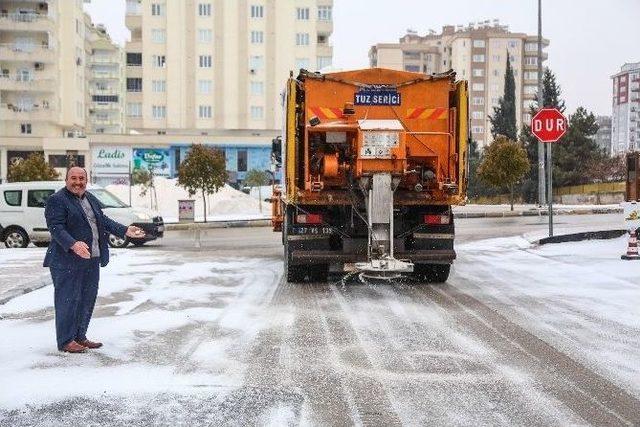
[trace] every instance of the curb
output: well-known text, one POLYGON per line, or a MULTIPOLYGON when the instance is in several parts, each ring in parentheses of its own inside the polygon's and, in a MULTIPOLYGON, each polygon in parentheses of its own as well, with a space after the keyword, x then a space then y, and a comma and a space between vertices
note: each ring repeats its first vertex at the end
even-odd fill
MULTIPOLYGON (((454 218, 466 219, 477 218, 498 218, 521 217, 529 217, 548 216, 548 210, 529 210, 525 211, 513 211, 485 212, 454 212, 454 218)), ((554 215, 578 215, 601 214, 622 214, 623 210, 620 208, 595 208, 593 209, 570 209, 554 210, 554 215)))
POLYGON ((563 235, 549 237, 543 238, 535 242, 540 245, 557 243, 574 242, 588 240, 603 240, 617 238, 628 233, 628 230, 624 229, 618 229, 616 230, 609 230, 590 232, 585 232, 563 235))
POLYGON ((266 227, 271 226, 271 219, 258 219, 256 220, 244 220, 224 221, 220 221, 204 223, 165 223, 165 231, 190 231, 198 229, 232 228, 251 227, 266 227))

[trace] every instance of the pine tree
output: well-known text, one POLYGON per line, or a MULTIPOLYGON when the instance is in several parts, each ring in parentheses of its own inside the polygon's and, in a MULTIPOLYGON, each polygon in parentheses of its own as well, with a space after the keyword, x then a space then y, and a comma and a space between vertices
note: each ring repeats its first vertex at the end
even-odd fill
POLYGON ((8 172, 7 180, 11 182, 48 181, 54 180, 59 178, 59 174, 45 160, 43 154, 37 153, 32 154, 25 160, 20 161, 10 166, 8 172))
POLYGON ((515 79, 508 52, 504 82, 504 95, 500 98, 498 106, 494 108, 494 115, 489 117, 491 125, 491 132, 494 139, 499 135, 503 135, 512 140, 517 140, 516 104, 515 93, 515 79))
POLYGON ((178 172, 178 184, 186 189, 191 197, 200 190, 203 198, 204 208, 204 222, 207 221, 206 195, 215 193, 219 188, 223 187, 227 179, 226 165, 224 157, 219 151, 200 144, 193 144, 185 159, 180 166, 178 172))

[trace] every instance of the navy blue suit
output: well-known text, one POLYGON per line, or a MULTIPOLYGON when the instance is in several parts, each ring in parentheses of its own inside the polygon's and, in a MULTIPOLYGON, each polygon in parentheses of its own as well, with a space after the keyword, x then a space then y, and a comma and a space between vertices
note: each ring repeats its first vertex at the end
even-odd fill
POLYGON ((82 259, 70 249, 77 241, 81 241, 92 247, 93 236, 88 218, 80 203, 80 199, 65 188, 49 197, 46 204, 45 215, 47 226, 52 238, 44 260, 44 266, 50 268, 54 288, 54 296, 57 342, 58 348, 62 349, 66 344, 74 340, 79 341, 86 339, 86 332, 91 318, 97 295, 100 266, 106 266, 109 260, 108 234, 124 237, 127 227, 112 220, 103 214, 100 204, 94 196, 86 191, 85 196, 89 202, 95 215, 99 238, 100 258, 82 259))

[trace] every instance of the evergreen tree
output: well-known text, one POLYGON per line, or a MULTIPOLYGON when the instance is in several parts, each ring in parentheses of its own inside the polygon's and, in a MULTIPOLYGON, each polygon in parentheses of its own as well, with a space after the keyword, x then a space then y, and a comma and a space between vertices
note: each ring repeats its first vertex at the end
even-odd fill
POLYGON ((483 156, 478 147, 477 141, 471 140, 469 147, 469 171, 467 193, 468 198, 472 200, 481 197, 489 197, 499 195, 499 190, 485 183, 478 175, 478 169, 482 161, 483 156))
POLYGON ((489 117, 491 125, 491 132, 494 139, 499 135, 503 135, 512 140, 517 140, 515 85, 515 79, 508 52, 507 53, 507 59, 505 76, 504 81, 504 95, 500 98, 498 106, 494 108, 494 115, 489 117))
POLYGON ((49 181, 58 179, 59 175, 45 160, 43 154, 35 153, 29 156, 26 160, 22 160, 10 166, 8 172, 7 181, 9 182, 49 181))
POLYGON ((200 144, 193 144, 185 159, 180 166, 178 172, 178 184, 186 189, 191 197, 200 190, 203 198, 204 208, 204 221, 207 222, 207 217, 206 196, 214 193, 221 187, 223 187, 227 179, 226 165, 224 157, 219 151, 200 144))
POLYGON ((529 163, 526 152, 522 146, 517 142, 509 139, 500 134, 485 150, 482 162, 478 169, 478 174, 482 180, 499 189, 505 187, 509 190, 511 210, 513 211, 514 198, 516 185, 529 170, 529 163))

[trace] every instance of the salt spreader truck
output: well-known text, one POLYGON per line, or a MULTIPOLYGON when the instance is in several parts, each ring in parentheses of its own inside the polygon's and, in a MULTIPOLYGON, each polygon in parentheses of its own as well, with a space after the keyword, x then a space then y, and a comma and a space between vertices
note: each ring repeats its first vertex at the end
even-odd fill
POLYGON ((451 206, 465 203, 468 171, 468 86, 466 81, 456 81, 454 71, 432 75, 375 68, 353 71, 322 74, 301 70, 299 76, 288 79, 284 101, 285 112, 283 138, 274 140, 274 157, 283 169, 282 189, 274 193, 272 227, 282 233, 286 277, 290 282, 327 280, 330 265, 358 271, 367 278, 391 279, 410 274, 427 283, 447 281, 451 264, 456 256, 454 249, 454 221, 451 206))

